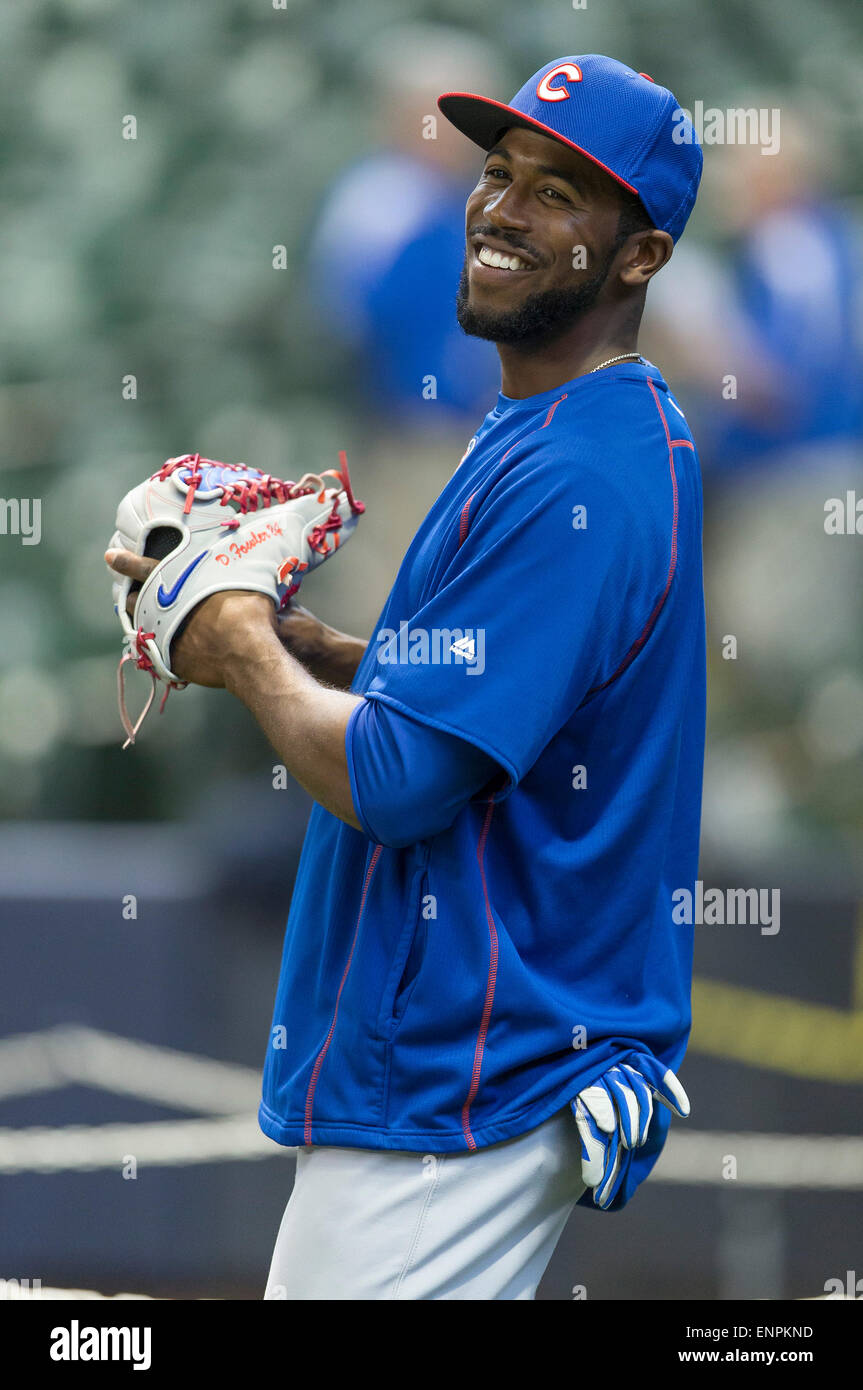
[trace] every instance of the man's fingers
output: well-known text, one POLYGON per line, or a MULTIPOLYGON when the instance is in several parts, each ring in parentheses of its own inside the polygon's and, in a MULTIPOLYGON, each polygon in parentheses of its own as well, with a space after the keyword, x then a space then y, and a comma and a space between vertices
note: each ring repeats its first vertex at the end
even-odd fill
POLYGON ((653 1097, 681 1118, 686 1118, 690 1112, 690 1102, 685 1090, 673 1071, 667 1068, 650 1054, 638 1054, 633 1057, 633 1064, 653 1091, 653 1097))
POLYGON ((109 567, 117 573, 131 578, 139 583, 143 583, 159 562, 149 557, 136 556, 131 552, 121 549, 109 549, 105 554, 105 560, 109 567))
POLYGON ((105 560, 111 570, 120 575, 131 578, 133 582, 127 596, 125 608, 131 618, 134 614, 137 594, 141 586, 157 565, 157 560, 149 557, 138 556, 127 550, 110 547, 105 553, 105 560))
POLYGON ((649 1087, 642 1076, 633 1068, 625 1064, 621 1067, 614 1067, 604 1078, 614 1098, 620 1118, 621 1139, 626 1148, 638 1147, 645 1142, 653 1111, 653 1104, 649 1087))
POLYGON ((657 1099, 669 1108, 681 1118, 687 1118, 690 1112, 690 1102, 688 1096, 679 1080, 671 1070, 666 1070, 660 1086, 655 1087, 654 1093, 657 1099))
POLYGON ((592 1115, 578 1096, 571 1104, 580 1138, 582 1151, 582 1176, 586 1187, 595 1188, 602 1180, 605 1167, 608 1138, 600 1132, 592 1115))
POLYGON ((582 1090, 579 1094, 579 1098, 583 1105, 591 1115, 598 1127, 607 1134, 612 1134, 617 1130, 618 1116, 611 1097, 607 1088, 601 1080, 582 1090))

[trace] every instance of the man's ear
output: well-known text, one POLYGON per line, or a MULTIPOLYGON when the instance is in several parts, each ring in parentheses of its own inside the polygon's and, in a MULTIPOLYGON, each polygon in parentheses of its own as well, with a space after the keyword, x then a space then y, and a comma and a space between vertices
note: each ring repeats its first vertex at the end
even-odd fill
POLYGON ((674 243, 669 233, 656 229, 633 233, 624 244, 619 253, 620 260, 619 277, 624 284, 635 287, 644 284, 666 264, 672 255, 674 243))

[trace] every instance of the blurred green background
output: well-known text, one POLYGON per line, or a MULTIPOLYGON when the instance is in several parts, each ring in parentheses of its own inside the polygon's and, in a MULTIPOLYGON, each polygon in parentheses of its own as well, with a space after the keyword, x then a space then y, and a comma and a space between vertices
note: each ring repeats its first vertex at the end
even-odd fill
MULTIPOLYGON (((390 434, 359 388, 355 357, 307 290, 305 273, 320 204, 339 173, 387 136, 386 108, 375 88, 373 57, 393 25, 419 20, 472 36, 505 100, 549 55, 605 50, 671 86, 683 104, 727 105, 756 93, 762 106, 789 93, 822 123, 835 195, 853 210, 863 185, 863 89, 859 69, 861 10, 852 0, 809 5, 778 0, 710 5, 678 0, 585 5, 478 0, 472 5, 405 0, 337 3, 151 0, 144 6, 98 0, 9 0, 0 13, 0 105, 2 109, 2 313, 0 317, 0 485, 4 496, 43 499, 43 540, 38 547, 0 536, 0 814, 9 818, 182 817, 219 777, 270 756, 245 714, 221 696, 189 690, 149 723, 135 753, 121 754, 113 682, 119 644, 102 557, 119 495, 172 454, 188 450, 250 462, 287 477, 334 462, 337 448, 347 447, 359 493, 370 505, 364 553, 351 555, 349 585, 325 570, 303 598, 335 624, 370 629, 408 536, 473 430, 468 421, 427 456, 422 426, 390 434), (287 269, 273 269, 273 247, 287 249, 287 269), (137 121, 137 139, 123 139, 123 117, 137 121), (123 379, 136 377, 136 399, 123 399, 123 379)), ((796 817, 811 802, 810 822, 860 829, 859 748, 850 737, 853 777, 805 734, 815 693, 800 676, 779 698, 775 679, 748 677, 746 699, 720 664, 713 687, 716 736, 759 737, 757 760, 774 757, 760 737, 772 721, 785 731, 784 756, 800 759, 806 793, 783 791, 781 775, 766 769, 759 785, 767 814, 783 796, 796 817)), ((708 150, 704 192, 686 240, 721 260, 730 232, 720 217, 723 188, 711 190, 713 152, 708 150)), ((831 703, 846 722, 860 714, 859 640, 852 624, 831 703)), ((656 354, 686 407, 688 384, 656 354)), ((469 191, 476 153, 465 155, 464 190, 469 191)), ((131 699, 146 695, 142 676, 131 699)))

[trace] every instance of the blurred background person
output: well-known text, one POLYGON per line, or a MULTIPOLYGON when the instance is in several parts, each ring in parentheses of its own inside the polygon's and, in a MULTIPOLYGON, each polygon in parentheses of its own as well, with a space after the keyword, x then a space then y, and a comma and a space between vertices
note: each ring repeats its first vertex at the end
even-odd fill
POLYGON ((463 30, 415 22, 377 32, 358 59, 367 88, 373 148, 340 171, 326 197, 310 239, 308 295, 339 350, 350 349, 354 394, 379 428, 401 426, 423 432, 471 432, 496 398, 500 368, 492 345, 464 336, 455 319, 454 302, 465 249, 465 198, 479 170, 476 157, 437 111, 436 97, 445 90, 505 90, 506 83, 492 43, 463 30), (437 405, 429 410, 429 382, 437 405))
POLYGON ((780 148, 771 154, 755 143, 719 145, 712 152, 710 216, 721 239, 720 255, 703 248, 682 252, 676 280, 660 294, 653 313, 656 350, 672 360, 678 381, 696 397, 713 481, 740 469, 748 474, 765 468, 826 467, 834 454, 859 450, 863 438, 862 237, 858 219, 835 193, 837 149, 815 112, 802 112, 787 94, 775 98, 780 148), (735 392, 718 399, 715 385, 727 372, 736 376, 735 392))
POLYGON ((366 573, 373 592, 385 595, 412 534, 461 457, 469 439, 497 399, 500 372, 494 345, 464 335, 455 318, 455 299, 465 252, 465 201, 478 176, 481 160, 440 115, 435 100, 444 90, 507 91, 510 85, 497 45, 486 36, 450 26, 415 21, 375 28, 361 46, 356 63, 369 125, 369 148, 339 171, 325 194, 310 231, 304 313, 319 323, 322 345, 339 361, 339 377, 361 425, 360 444, 364 476, 386 480, 388 508, 368 513, 366 573), (394 529, 387 517, 400 516, 402 525, 394 529))
MULTIPOLYGON (((863 823, 854 784, 863 773, 863 604, 863 565, 853 539, 825 535, 825 502, 859 486, 863 456, 862 228, 855 208, 837 192, 843 151, 819 115, 781 93, 759 100, 778 113, 779 149, 770 155, 757 144, 724 144, 710 150, 707 210, 718 240, 681 249, 676 276, 659 285, 646 339, 691 409, 705 453, 705 578, 712 631, 710 696, 716 761, 705 799, 704 843, 722 857, 781 852, 792 841, 807 864, 814 844, 823 848, 827 823, 834 828, 829 851, 850 864, 857 858, 863 823)), ((756 106, 751 94, 739 105, 756 106)))

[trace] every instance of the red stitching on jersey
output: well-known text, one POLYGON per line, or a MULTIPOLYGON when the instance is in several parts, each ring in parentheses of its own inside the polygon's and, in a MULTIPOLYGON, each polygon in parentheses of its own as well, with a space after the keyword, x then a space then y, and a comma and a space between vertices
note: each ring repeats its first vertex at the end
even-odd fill
POLYGON ((505 461, 506 458, 513 449, 531 434, 548 426, 557 408, 562 401, 567 399, 568 393, 564 393, 559 399, 553 402, 542 425, 533 430, 528 432, 529 435, 523 436, 512 445, 502 457, 501 462, 505 461))
POLYGON ((469 529, 469 509, 475 493, 472 493, 464 505, 460 516, 459 527, 459 534, 458 549, 463 544, 467 537, 469 529))
POLYGON ((540 428, 545 428, 550 422, 557 408, 561 402, 567 398, 568 393, 564 393, 559 399, 552 403, 545 420, 543 424, 540 428))
POLYGON ((348 976, 357 940, 370 882, 382 850, 382 845, 378 844, 374 849, 365 878, 361 900, 350 950, 338 991, 332 1020, 325 1040, 314 1066, 307 1094, 305 1112, 304 1145, 312 1145, 312 1117, 314 1094, 319 1075, 335 1030, 341 995, 348 976))
POLYGON ((462 1126, 468 1148, 474 1150, 477 1146, 472 1134, 469 1121, 470 1108, 478 1090, 484 1050, 493 1005, 498 961, 498 938, 490 904, 484 866, 484 853, 494 807, 494 795, 488 801, 488 809, 477 847, 477 856, 482 883, 490 942, 490 955, 484 1006, 476 1043, 470 1088, 462 1112, 462 1126))
POLYGON ((673 512, 671 550, 668 572, 665 587, 650 616, 643 630, 615 672, 604 682, 588 691, 585 700, 605 689, 619 677, 628 667, 648 640, 668 595, 676 568, 677 551, 678 497, 677 481, 674 467, 673 450, 675 443, 684 443, 694 449, 694 445, 687 441, 672 441, 668 424, 652 380, 647 377, 647 384, 650 389, 661 418, 668 448, 668 457, 673 495, 673 512))
POLYGON ((672 448, 677 447, 684 447, 692 449, 694 452, 695 446, 691 440, 685 439, 676 439, 671 441, 670 442, 672 448))
MULTIPOLYGON (((476 494, 474 491, 463 506, 459 521, 459 532, 458 549, 463 544, 467 537, 469 530, 469 516, 470 506, 476 494)), ((559 399, 553 402, 549 409, 542 425, 535 430, 529 431, 529 434, 546 427, 550 422, 558 405, 568 397, 566 392, 559 399)), ((502 463, 511 451, 528 436, 526 435, 514 443, 501 458, 502 463)))

